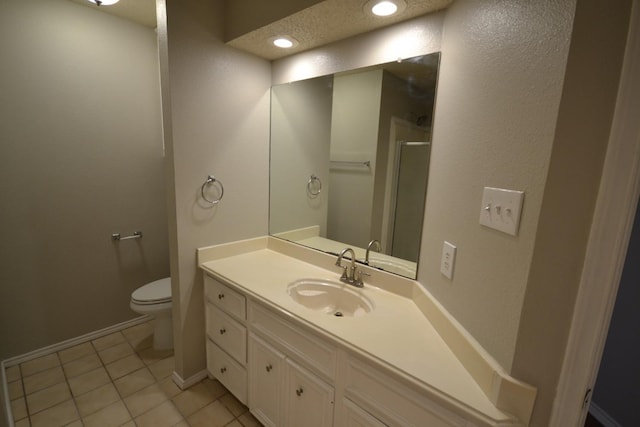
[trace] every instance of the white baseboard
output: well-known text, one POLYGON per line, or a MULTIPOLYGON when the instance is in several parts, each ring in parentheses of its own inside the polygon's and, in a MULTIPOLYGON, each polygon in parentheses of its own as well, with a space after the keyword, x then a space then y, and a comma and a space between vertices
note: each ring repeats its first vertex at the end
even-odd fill
POLYGON ((145 315, 100 330, 91 332, 87 334, 54 344, 37 350, 7 359, 3 361, 5 367, 10 367, 56 352, 87 342, 136 325, 151 320, 153 316, 145 315))
POLYGON ((0 361, 0 376, 2 383, 1 385, 0 396, 4 405, 4 413, 6 417, 6 423, 7 427, 14 427, 14 425, 10 402, 8 388, 8 384, 6 378, 5 365, 4 361, 0 361))
POLYGON ((177 372, 173 371, 172 379, 177 386, 182 390, 184 390, 199 382, 208 376, 207 370, 205 369, 186 379, 182 379, 182 378, 177 372))
POLYGON ((592 401, 589 407, 589 413, 598 421, 605 427, 624 427, 614 419, 606 412, 596 404, 592 401))

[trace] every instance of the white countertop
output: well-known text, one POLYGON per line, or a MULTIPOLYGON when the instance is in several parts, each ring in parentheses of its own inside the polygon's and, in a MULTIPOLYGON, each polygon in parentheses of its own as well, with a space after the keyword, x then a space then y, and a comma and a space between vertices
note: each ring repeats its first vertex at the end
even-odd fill
POLYGON ((428 320, 410 298, 367 285, 363 289, 349 288, 365 295, 375 304, 373 311, 361 317, 337 317, 314 311, 294 302, 287 293, 287 285, 295 280, 306 278, 338 280, 339 269, 328 270, 267 248, 263 248, 207 261, 202 259, 200 267, 207 272, 236 286, 246 293, 276 309, 285 311, 302 322, 313 326, 341 344, 354 349, 400 372, 423 387, 430 396, 468 410, 476 419, 493 424, 517 425, 517 419, 495 407, 428 320))

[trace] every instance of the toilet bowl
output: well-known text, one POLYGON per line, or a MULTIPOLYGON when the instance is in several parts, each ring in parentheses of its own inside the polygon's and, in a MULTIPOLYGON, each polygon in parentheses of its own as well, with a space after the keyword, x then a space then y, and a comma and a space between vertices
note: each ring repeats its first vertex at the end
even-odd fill
POLYGON ((157 350, 173 349, 172 303, 171 286, 171 278, 167 277, 149 283, 135 290, 131 296, 130 307, 133 311, 141 314, 153 316, 154 331, 153 336, 153 348, 157 350))

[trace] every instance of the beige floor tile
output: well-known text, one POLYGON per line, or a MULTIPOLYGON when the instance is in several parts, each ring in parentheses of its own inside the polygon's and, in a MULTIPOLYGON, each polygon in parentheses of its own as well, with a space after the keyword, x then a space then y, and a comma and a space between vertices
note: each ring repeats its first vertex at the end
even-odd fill
POLYGON ((234 416, 222 405, 220 401, 214 401, 187 418, 187 420, 192 427, 208 426, 215 427, 220 427, 224 426, 233 420, 234 420, 234 416))
POLYGON ((114 383, 119 392, 122 397, 126 397, 156 382, 155 379, 149 370, 145 367, 129 374, 114 381, 114 383))
POLYGON ((126 423, 119 427, 136 427, 136 425, 134 421, 130 421, 126 423))
POLYGON ((29 413, 32 415, 70 399, 71 398, 71 394, 69 390, 68 384, 67 385, 66 381, 28 395, 26 397, 29 413))
POLYGON ((25 418, 23 419, 14 423, 14 427, 32 427, 28 418, 25 418))
POLYGON ((243 427, 243 425, 237 420, 235 420, 230 423, 224 426, 227 427, 243 427))
POLYGON ((165 402, 149 411, 136 418, 135 421, 138 427, 171 427, 181 421, 182 417, 171 401, 165 401, 165 402))
POLYGON ((110 378, 103 366, 93 370, 69 379, 68 382, 73 396, 78 396, 111 382, 110 378))
POLYGON ((30 394, 59 383, 66 381, 61 365, 27 377, 23 378, 25 394, 30 394))
POLYGON ((166 393, 167 397, 171 398, 177 395, 183 391, 177 386, 171 377, 168 377, 158 382, 160 388, 166 393))
POLYGON ((245 412, 245 413, 241 415, 238 419, 244 427, 263 427, 263 425, 249 412, 245 412))
POLYGON ((122 401, 118 401, 110 405, 84 418, 83 417, 84 427, 113 427, 120 426, 132 419, 127 409, 122 401))
POLYGON ((202 382, 209 390, 215 399, 219 398, 227 393, 227 389, 218 381, 216 379, 212 379, 206 378, 202 382))
POLYGON ((21 380, 15 380, 17 381, 9 382, 8 384, 8 388, 9 400, 13 400, 18 398, 24 396, 24 390, 23 385, 21 380))
POLYGON ((12 366, 5 369, 5 373, 7 382, 12 382, 21 379, 21 376, 19 364, 14 366, 12 366))
POLYGON ((122 343, 118 344, 100 351, 99 350, 99 355, 104 364, 108 364, 117 360, 118 360, 135 353, 133 349, 126 341, 122 343))
POLYGON ((34 374, 60 365, 60 362, 56 353, 54 353, 26 362, 22 363, 20 366, 23 378, 34 374))
POLYGON ((183 391, 171 399, 183 416, 187 417, 215 400, 209 391, 202 383, 199 383, 183 391))
POLYGON ((169 376, 173 373, 175 368, 175 364, 174 357, 171 357, 164 359, 149 365, 149 369, 156 379, 160 380, 165 378, 169 376))
POLYGON ((23 398, 18 398, 10 402, 11 410, 14 421, 20 420, 26 418, 28 415, 25 399, 23 398))
POLYGON ((125 398, 123 400, 134 418, 144 413, 157 406, 168 399, 167 397, 157 384, 153 384, 125 398))
POLYGON ((137 355, 133 354, 131 355, 106 365, 106 368, 112 380, 115 380, 122 377, 145 366, 137 355))
POLYGON ((93 340, 92 343, 95 349, 99 351, 106 349, 126 341, 123 334, 120 332, 116 332, 111 334, 110 334, 100 338, 93 340))
POLYGON ((120 400, 120 397, 112 382, 75 398, 77 406, 81 416, 85 417, 120 400))
POLYGON ((93 353, 79 358, 67 363, 63 364, 64 371, 67 378, 72 378, 82 374, 93 370, 103 366, 97 354, 93 353))
POLYGON ((153 328, 153 322, 149 321, 126 329, 122 331, 123 334, 128 342, 137 350, 143 349, 149 347, 143 343, 149 341, 149 346, 152 344, 153 328))
POLYGON ((83 427, 83 422, 81 420, 77 420, 69 424, 65 425, 65 427, 83 427))
POLYGON ((143 361, 146 365, 150 365, 155 363, 163 359, 168 358, 174 355, 173 349, 165 350, 157 350, 152 347, 141 350, 138 351, 138 354, 143 361))
POLYGON ((81 344, 80 344, 58 352, 59 357, 63 364, 80 358, 92 354, 96 352, 90 342, 86 342, 81 344))
POLYGON ((248 411, 248 408, 237 399, 236 397, 229 393, 227 393, 219 399, 224 406, 236 417, 237 417, 244 413, 248 411))
POLYGON ((71 399, 31 416, 31 423, 32 427, 53 427, 64 426, 79 418, 74 402, 71 399))

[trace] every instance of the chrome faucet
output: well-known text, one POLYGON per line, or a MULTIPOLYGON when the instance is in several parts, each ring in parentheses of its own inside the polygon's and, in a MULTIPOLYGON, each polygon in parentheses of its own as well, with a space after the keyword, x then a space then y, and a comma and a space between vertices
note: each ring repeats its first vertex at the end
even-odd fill
POLYGON ((377 252, 379 252, 382 250, 380 242, 375 239, 370 241, 367 247, 366 251, 365 260, 365 264, 369 265, 369 257, 370 251, 372 247, 375 244, 377 248, 377 252))
POLYGON ((355 263, 355 253, 353 249, 348 247, 342 250, 338 256, 337 260, 335 265, 342 268, 343 270, 342 276, 340 277, 340 281, 358 287, 363 287, 362 276, 363 272, 357 271, 355 263), (351 264, 349 267, 345 266, 342 266, 342 260, 346 252, 351 252, 351 264))

